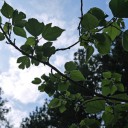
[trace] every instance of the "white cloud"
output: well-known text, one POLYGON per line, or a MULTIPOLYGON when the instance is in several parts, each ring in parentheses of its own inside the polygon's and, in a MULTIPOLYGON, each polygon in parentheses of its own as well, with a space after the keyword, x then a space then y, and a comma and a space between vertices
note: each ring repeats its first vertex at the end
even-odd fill
MULTIPOLYGON (((38 90, 38 86, 31 84, 31 81, 36 77, 40 77, 42 74, 50 72, 50 68, 42 66, 43 65, 37 66, 39 67, 32 66, 28 69, 22 70, 18 69, 18 65, 16 63, 16 59, 19 54, 15 49, 10 46, 8 48, 8 45, 6 51, 10 51, 7 54, 11 52, 12 56, 8 58, 9 63, 8 70, 5 71, 1 73, 0 78, 0 86, 2 86, 5 95, 7 99, 10 99, 9 104, 10 102, 11 111, 9 115, 9 116, 11 120, 14 124, 16 128, 20 127, 19 126, 19 122, 21 121, 22 117, 26 117, 28 113, 29 112, 23 111, 19 108, 15 107, 17 106, 17 102, 19 102, 26 105, 30 103, 37 103, 42 104, 44 96, 44 94, 39 92, 38 90), (41 96, 43 97, 41 100, 41 96)), ((58 38, 58 40, 54 42, 54 45, 58 48, 67 47, 76 42, 78 38, 77 37, 75 31, 76 33, 77 25, 77 20, 71 20, 71 21, 67 23, 67 22, 63 20, 63 6, 65 2, 62 0, 54 0, 54 2, 50 0, 49 1, 45 0, 44 0, 42 4, 38 4, 43 0, 37 0, 39 1, 31 0, 30 2, 26 1, 26 6, 22 5, 16 5, 15 8, 20 8, 20 10, 24 10, 27 14, 27 17, 34 17, 38 19, 42 22, 42 20, 45 24, 50 23, 54 24, 52 25, 54 26, 58 26, 63 29, 67 29, 65 30, 67 31, 63 32, 62 36, 58 38), (30 7, 33 7, 32 10, 30 7), (24 7, 28 6, 28 8, 24 7)), ((61 55, 59 51, 53 58, 51 63, 58 68, 62 70, 62 66, 64 66, 64 63, 69 60, 73 57, 73 52, 76 51, 76 47, 71 50, 63 51, 61 55)), ((10 1, 12 5, 17 2, 16 0, 12 1, 13 0, 8 0, 10 1)), ((23 40, 16 40, 16 42, 19 46, 19 41, 22 42, 23 40)), ((5 50, 4 51, 3 49, 2 54, 4 54, 5 50)), ((3 64, 5 63, 7 62, 3 62, 3 64)), ((41 41, 44 42, 44 40, 41 41)))
POLYGON ((19 128, 20 126, 20 124, 22 120, 20 120, 28 116, 28 112, 26 111, 22 111, 18 109, 15 107, 15 103, 12 101, 10 102, 9 102, 5 105, 10 108, 11 108, 11 112, 10 110, 8 114, 7 113, 7 118, 10 123, 10 125, 13 125, 13 128, 19 128))
POLYGON ((16 58, 10 58, 10 66, 9 71, 1 73, 0 78, 0 84, 2 87, 4 92, 7 97, 11 97, 16 100, 24 104, 28 104, 29 103, 34 102, 40 97, 42 93, 41 94, 38 90, 38 86, 32 84, 31 82, 35 77, 39 77, 43 74, 46 73, 46 74, 51 70, 47 67, 40 67, 42 66, 36 67, 32 66, 31 68, 23 70, 18 69, 18 65, 16 63, 16 58))

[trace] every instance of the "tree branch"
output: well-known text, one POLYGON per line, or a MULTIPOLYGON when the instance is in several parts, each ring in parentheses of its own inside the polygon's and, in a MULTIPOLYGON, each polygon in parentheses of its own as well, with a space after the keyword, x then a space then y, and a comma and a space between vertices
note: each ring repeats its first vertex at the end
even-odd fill
POLYGON ((80 42, 78 41, 76 42, 70 46, 66 48, 64 48, 56 49, 56 53, 58 51, 63 51, 71 48, 80 42))
MULTIPOLYGON (((6 38, 10 45, 11 45, 17 50, 24 55, 26 55, 26 56, 39 62, 50 67, 51 68, 63 77, 65 78, 74 84, 79 86, 83 88, 83 89, 87 89, 86 88, 85 86, 80 84, 77 82, 73 80, 69 77, 61 72, 55 67, 48 62, 43 61, 38 59, 39 58, 35 58, 34 56, 28 54, 15 45, 15 44, 16 43, 12 42, 3 29, 1 25, 0 24, 0 28, 6 38)), ((119 101, 124 102, 128 102, 128 100, 118 99, 120 98, 115 98, 107 96, 102 96, 104 95, 95 92, 94 94, 99 97, 106 99, 119 101)))

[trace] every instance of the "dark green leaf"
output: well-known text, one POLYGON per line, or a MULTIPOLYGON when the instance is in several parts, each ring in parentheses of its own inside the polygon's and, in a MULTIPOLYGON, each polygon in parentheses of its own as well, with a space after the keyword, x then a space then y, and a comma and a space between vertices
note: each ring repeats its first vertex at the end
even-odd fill
POLYGON ((33 19, 29 19, 25 26, 26 29, 29 33, 35 37, 39 36, 42 32, 44 27, 44 24, 42 23, 38 23, 40 22, 36 19, 32 18, 33 19))
POLYGON ((61 106, 61 103, 60 99, 56 98, 54 98, 54 100, 53 98, 49 104, 50 109, 51 108, 55 108, 61 106))
POLYGON ((84 15, 81 23, 83 28, 84 28, 84 31, 89 31, 97 27, 98 27, 99 22, 97 18, 91 14, 89 13, 88 13, 84 15))
POLYGON ((35 79, 31 82, 34 84, 40 84, 42 82, 40 78, 33 78, 35 79))
POLYGON ((128 51, 128 30, 126 30, 123 34, 123 40, 122 44, 125 51, 128 51))
POLYGON ((25 26, 26 21, 22 19, 25 19, 26 17, 26 15, 22 12, 18 12, 16 9, 13 13, 12 22, 13 25, 18 27, 22 27, 21 28, 25 26))
POLYGON ((111 90, 109 86, 102 86, 102 94, 106 96, 109 94, 110 94, 111 90))
MULTIPOLYGON (((35 65, 36 66, 40 65, 39 64, 39 62, 33 59, 31 59, 31 63, 35 65)), ((35 58, 37 57, 35 56, 34 56, 35 58)))
POLYGON ((69 128, 77 128, 79 127, 75 124, 71 124, 73 125, 69 126, 69 128))
POLYGON ((60 113, 64 113, 62 112, 66 111, 66 109, 65 105, 61 105, 59 108, 60 113))
POLYGON ((0 15, 0 25, 2 23, 2 19, 0 15))
POLYGON ((68 62, 65 64, 65 68, 67 72, 68 71, 76 70, 77 67, 76 64, 72 61, 68 62))
POLYGON ((20 48, 25 52, 29 54, 32 54, 33 49, 32 48, 30 45, 24 44, 26 45, 22 45, 20 48))
POLYGON ((94 114, 102 111, 105 110, 105 101, 103 100, 97 100, 95 101, 91 101, 86 104, 86 112, 89 113, 93 113, 94 114))
POLYGON ((49 57, 55 53, 55 48, 56 47, 52 46, 52 42, 49 42, 45 43, 42 47, 43 54, 45 57, 49 57))
POLYGON ((85 119, 80 122, 80 126, 82 126, 79 128, 99 128, 100 123, 96 120, 94 119, 86 119, 88 118, 85 119))
POLYGON ((64 30, 56 26, 55 27, 51 27, 51 24, 47 24, 49 25, 46 25, 42 33, 42 35, 45 40, 52 41, 57 40, 57 38, 61 35, 64 30))
POLYGON ((4 3, 3 7, 2 5, 1 13, 7 18, 12 18, 13 12, 14 11, 12 7, 5 2, 4 3))
POLYGON ((19 27, 14 26, 13 29, 13 31, 16 35, 26 38, 26 33, 24 29, 19 27))
POLYGON ((23 57, 19 57, 17 60, 17 63, 20 63, 19 67, 20 69, 29 68, 30 66, 30 59, 26 56, 21 56, 23 57))
POLYGON ((127 14, 128 10, 128 1, 126 0, 111 0, 109 4, 109 6, 114 16, 115 17, 124 18, 128 18, 128 12, 127 14))
POLYGON ((4 34, 0 32, 0 41, 4 40, 5 38, 4 34))
POLYGON ((104 112, 102 117, 104 121, 106 126, 112 124, 114 119, 114 115, 112 113, 108 112, 104 112))
POLYGON ((75 81, 84 81, 85 79, 82 73, 78 70, 72 70, 70 73, 71 79, 75 81))
POLYGON ((69 86, 69 82, 63 82, 65 83, 60 83, 58 86, 58 90, 61 91, 66 91, 67 90, 69 86))
POLYGON ((106 18, 106 16, 102 10, 96 7, 92 8, 87 12, 89 13, 96 17, 98 20, 104 20, 102 19, 106 18))

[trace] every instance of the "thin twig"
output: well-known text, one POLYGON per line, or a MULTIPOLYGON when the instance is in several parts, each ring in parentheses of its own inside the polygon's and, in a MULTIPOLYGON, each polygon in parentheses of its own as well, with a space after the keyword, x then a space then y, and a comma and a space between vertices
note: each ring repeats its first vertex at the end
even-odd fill
POLYGON ((66 48, 64 48, 56 49, 56 53, 58 51, 62 51, 67 50, 71 48, 79 43, 79 41, 76 42, 70 46, 66 48))

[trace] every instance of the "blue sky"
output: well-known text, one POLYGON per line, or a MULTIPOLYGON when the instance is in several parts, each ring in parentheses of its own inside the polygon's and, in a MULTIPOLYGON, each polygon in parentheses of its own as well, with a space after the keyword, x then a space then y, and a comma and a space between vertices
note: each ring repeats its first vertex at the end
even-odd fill
MULTIPOLYGON (((35 109, 36 106, 42 106, 44 100, 47 96, 47 95, 38 91, 37 86, 31 84, 31 80, 32 81, 34 77, 39 77, 44 73, 48 74, 49 71, 50 73, 50 69, 41 65, 37 67, 32 66, 31 68, 23 70, 18 69, 18 64, 17 66, 16 60, 21 54, 16 51, 15 49, 10 46, 9 46, 3 42, 1 42, 0 45, 0 74, 1 72, 0 79, 0 85, 3 89, 4 93, 4 95, 8 100, 7 107, 11 107, 11 111, 8 117, 15 127, 15 128, 19 128, 19 123, 23 117, 27 117, 28 113, 35 109)), ((67 30, 62 34, 62 36, 53 44, 57 47, 66 47, 72 44, 78 40, 78 33, 77 28, 79 21, 78 17, 80 17, 80 0, 6 0, 6 2, 10 4, 14 8, 24 12, 27 14, 27 18, 33 17, 38 19, 46 24, 52 22, 53 24, 67 30)), ((52 63, 56 66, 61 70, 63 70, 63 66, 65 61, 72 60, 73 58, 73 54, 78 48, 78 46, 69 51, 68 49, 67 51, 62 53, 58 53, 56 56, 51 59, 52 63)), ((90 7, 98 7, 104 10, 105 13, 107 13, 111 14, 107 4, 109 0, 84 0, 84 12, 88 11, 90 7)), ((20 38, 16 37, 16 42, 19 46, 20 45, 24 43, 24 40, 20 38)), ((0 1, 0 8, 2 5, 3 1, 0 1)))

